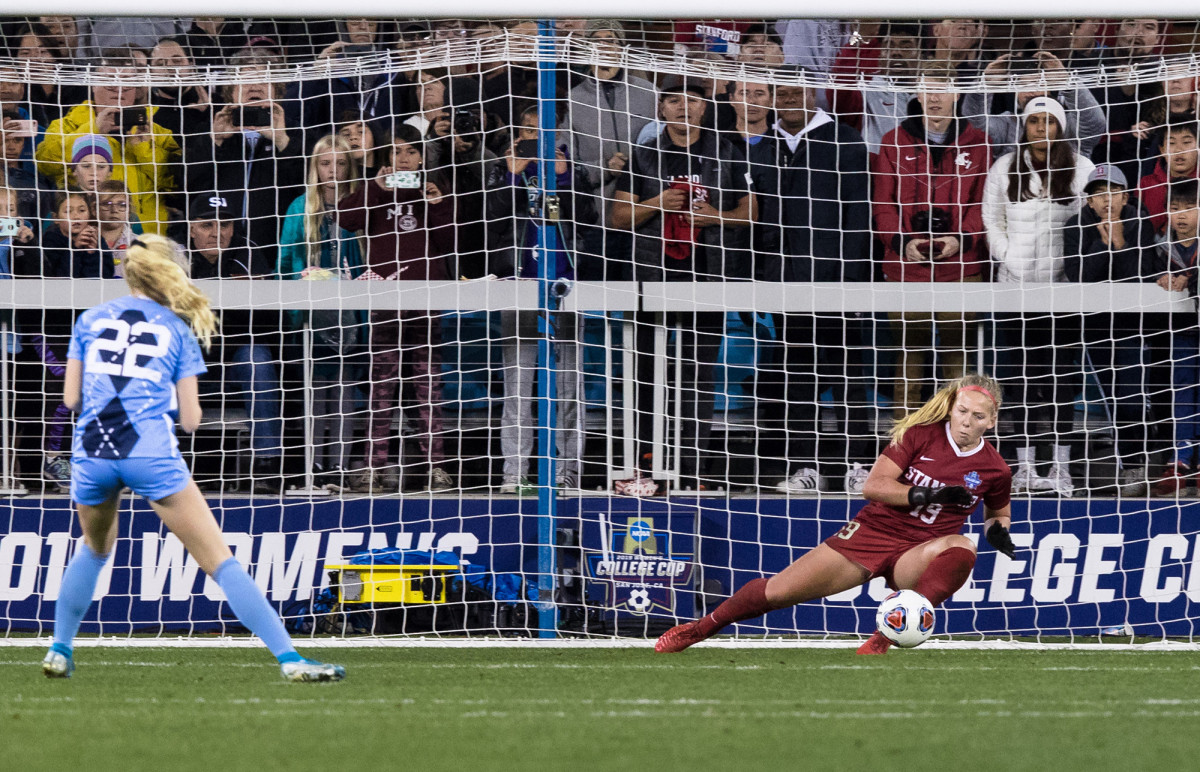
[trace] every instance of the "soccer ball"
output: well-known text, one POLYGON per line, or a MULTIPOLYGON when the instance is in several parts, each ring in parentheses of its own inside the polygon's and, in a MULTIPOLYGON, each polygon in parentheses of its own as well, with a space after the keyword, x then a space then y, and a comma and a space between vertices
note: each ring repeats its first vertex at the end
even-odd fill
POLYGON ((918 646, 926 641, 932 634, 935 622, 934 607, 926 597, 916 591, 907 589, 894 592, 884 599, 878 609, 876 618, 877 628, 882 635, 899 647, 910 648, 918 646))

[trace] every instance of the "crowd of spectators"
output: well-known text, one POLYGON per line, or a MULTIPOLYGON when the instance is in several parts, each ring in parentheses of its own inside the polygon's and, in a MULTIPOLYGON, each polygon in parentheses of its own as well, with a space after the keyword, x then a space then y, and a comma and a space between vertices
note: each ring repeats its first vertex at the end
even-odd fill
MULTIPOLYGON (((170 235, 194 278, 338 280, 478 279, 538 276, 540 258, 560 277, 594 281, 945 282, 1147 282, 1196 295, 1198 133, 1195 78, 1152 81, 1137 70, 1181 50, 1167 23, 1152 19, 995 23, 953 18, 928 24, 810 20, 634 22, 563 20, 557 32, 590 43, 601 63, 557 68, 555 198, 544 199, 537 175, 538 71, 530 61, 490 62, 282 82, 280 66, 538 31, 534 22, 101 18, 0 19, 0 37, 11 60, 92 65, 104 82, 90 87, 27 82, 0 61, 0 275, 16 277, 119 278, 123 251, 143 232, 170 235), (630 47, 825 81, 827 88, 632 71, 603 56, 630 47), (178 85, 176 77, 231 67, 239 77, 220 86, 178 85), (552 209, 557 249, 538 251, 537 227, 552 209), (1087 88, 1072 73, 1103 67, 1121 76, 1087 88)), ((751 386, 758 484, 797 496, 829 489, 831 480, 857 494, 879 446, 878 405, 899 415, 919 404, 937 379, 992 366, 1008 392, 1000 445, 1014 464, 1016 492, 1072 496, 1089 441, 1075 421, 1077 396, 1097 387, 1113 422, 1119 487, 1123 495, 1178 494, 1195 478, 1200 446, 1200 353, 1195 315, 989 313, 985 302, 976 313, 776 313, 751 386), (995 361, 971 363, 980 324, 986 324, 995 361), (836 429, 823 425, 822 404, 832 404, 836 429)), ((202 387, 207 398, 239 403, 249 424, 249 482, 255 492, 278 492, 291 472, 297 415, 312 415, 317 482, 367 492, 396 492, 418 475, 429 492, 459 490, 461 469, 448 449, 443 377, 447 343, 436 312, 226 310, 202 387), (419 475, 396 452, 407 426, 420 461, 419 475), (313 403, 288 396, 311 367, 313 403), (310 360, 297 353, 305 322, 314 329, 310 360)), ((711 430, 718 387, 714 376, 730 316, 715 310, 635 315, 634 390, 623 402, 635 415, 638 473, 615 488, 632 496, 662 492, 651 476, 657 339, 672 330, 680 423, 665 445, 679 448, 678 486, 698 490, 712 485, 711 430)), ((583 317, 504 312, 497 325, 503 388, 498 486, 503 493, 531 493, 537 339, 552 326, 557 365, 559 487, 579 488, 584 450, 583 317)), ((5 317, 21 445, 18 460, 55 487, 68 484, 70 415, 58 400, 72 312, 23 310, 5 317)), ((197 478, 217 487, 227 477, 221 452, 208 452, 197 478)))

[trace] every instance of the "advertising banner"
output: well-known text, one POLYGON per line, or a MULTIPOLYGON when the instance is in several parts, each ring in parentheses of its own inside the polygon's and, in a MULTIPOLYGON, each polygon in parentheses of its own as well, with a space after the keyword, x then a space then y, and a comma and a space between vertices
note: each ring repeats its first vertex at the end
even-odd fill
MULTIPOLYGON (((938 628, 955 633, 1094 636, 1101 629, 1128 625, 1139 635, 1193 636, 1200 595, 1200 501, 1015 500, 1012 535, 1018 549, 1015 561, 998 555, 982 537, 979 519, 965 530, 980 548, 971 580, 947 603, 938 628)), ((645 500, 596 497, 561 501, 557 526, 579 540, 557 556, 578 555, 578 565, 562 559, 559 570, 579 571, 592 614, 663 623, 694 617, 700 587, 717 600, 754 577, 774 574, 843 526, 863 503, 833 498, 819 500, 691 498, 645 500)), ((515 573, 537 584, 537 500, 412 498, 267 502, 227 498, 215 509, 230 547, 273 603, 280 607, 310 598, 329 582, 325 566, 341 563, 358 551, 383 547, 457 551, 462 559, 498 573, 515 573)), ((231 619, 221 593, 143 502, 123 507, 117 550, 102 578, 83 631, 119 634, 133 630, 220 630, 219 619, 231 619)), ((64 569, 79 533, 65 499, 20 499, 0 509, 0 609, 10 630, 44 630, 52 619, 64 569)), ((802 633, 870 632, 876 605, 888 592, 879 579, 826 600, 777 611, 742 626, 743 632, 802 633)))

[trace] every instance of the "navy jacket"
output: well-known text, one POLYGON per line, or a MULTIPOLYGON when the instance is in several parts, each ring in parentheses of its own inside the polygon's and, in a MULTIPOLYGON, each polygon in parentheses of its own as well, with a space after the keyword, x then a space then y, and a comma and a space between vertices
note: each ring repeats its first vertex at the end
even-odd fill
POLYGON ((1103 242, 1098 227, 1101 218, 1088 206, 1083 206, 1079 214, 1067 221, 1063 235, 1064 243, 1064 272, 1066 280, 1072 282, 1123 282, 1154 281, 1162 271, 1155 265, 1155 232, 1149 218, 1135 206, 1126 204, 1121 213, 1125 246, 1123 250, 1112 250, 1103 242))
POLYGON ((789 152, 786 142, 781 139, 777 145, 791 157, 780 179, 781 255, 765 257, 763 279, 773 281, 865 281, 870 279, 871 212, 868 185, 868 156, 865 144, 857 131, 835 121, 817 127, 804 135, 794 153, 789 152))
POLYGON ((42 240, 43 272, 47 278, 114 278, 114 260, 110 251, 102 248, 98 248, 86 251, 72 247, 70 240, 56 227, 52 226, 44 233, 42 240))

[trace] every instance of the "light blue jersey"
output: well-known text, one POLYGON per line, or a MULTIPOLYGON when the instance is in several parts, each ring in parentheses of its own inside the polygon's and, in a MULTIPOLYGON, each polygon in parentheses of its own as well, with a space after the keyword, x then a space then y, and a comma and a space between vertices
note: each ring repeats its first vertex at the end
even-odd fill
POLYGON ((83 362, 82 406, 73 440, 73 459, 180 458, 173 414, 178 408, 175 382, 207 371, 200 348, 188 325, 169 309, 149 299, 130 296, 110 301, 87 311, 76 321, 67 357, 83 362))

